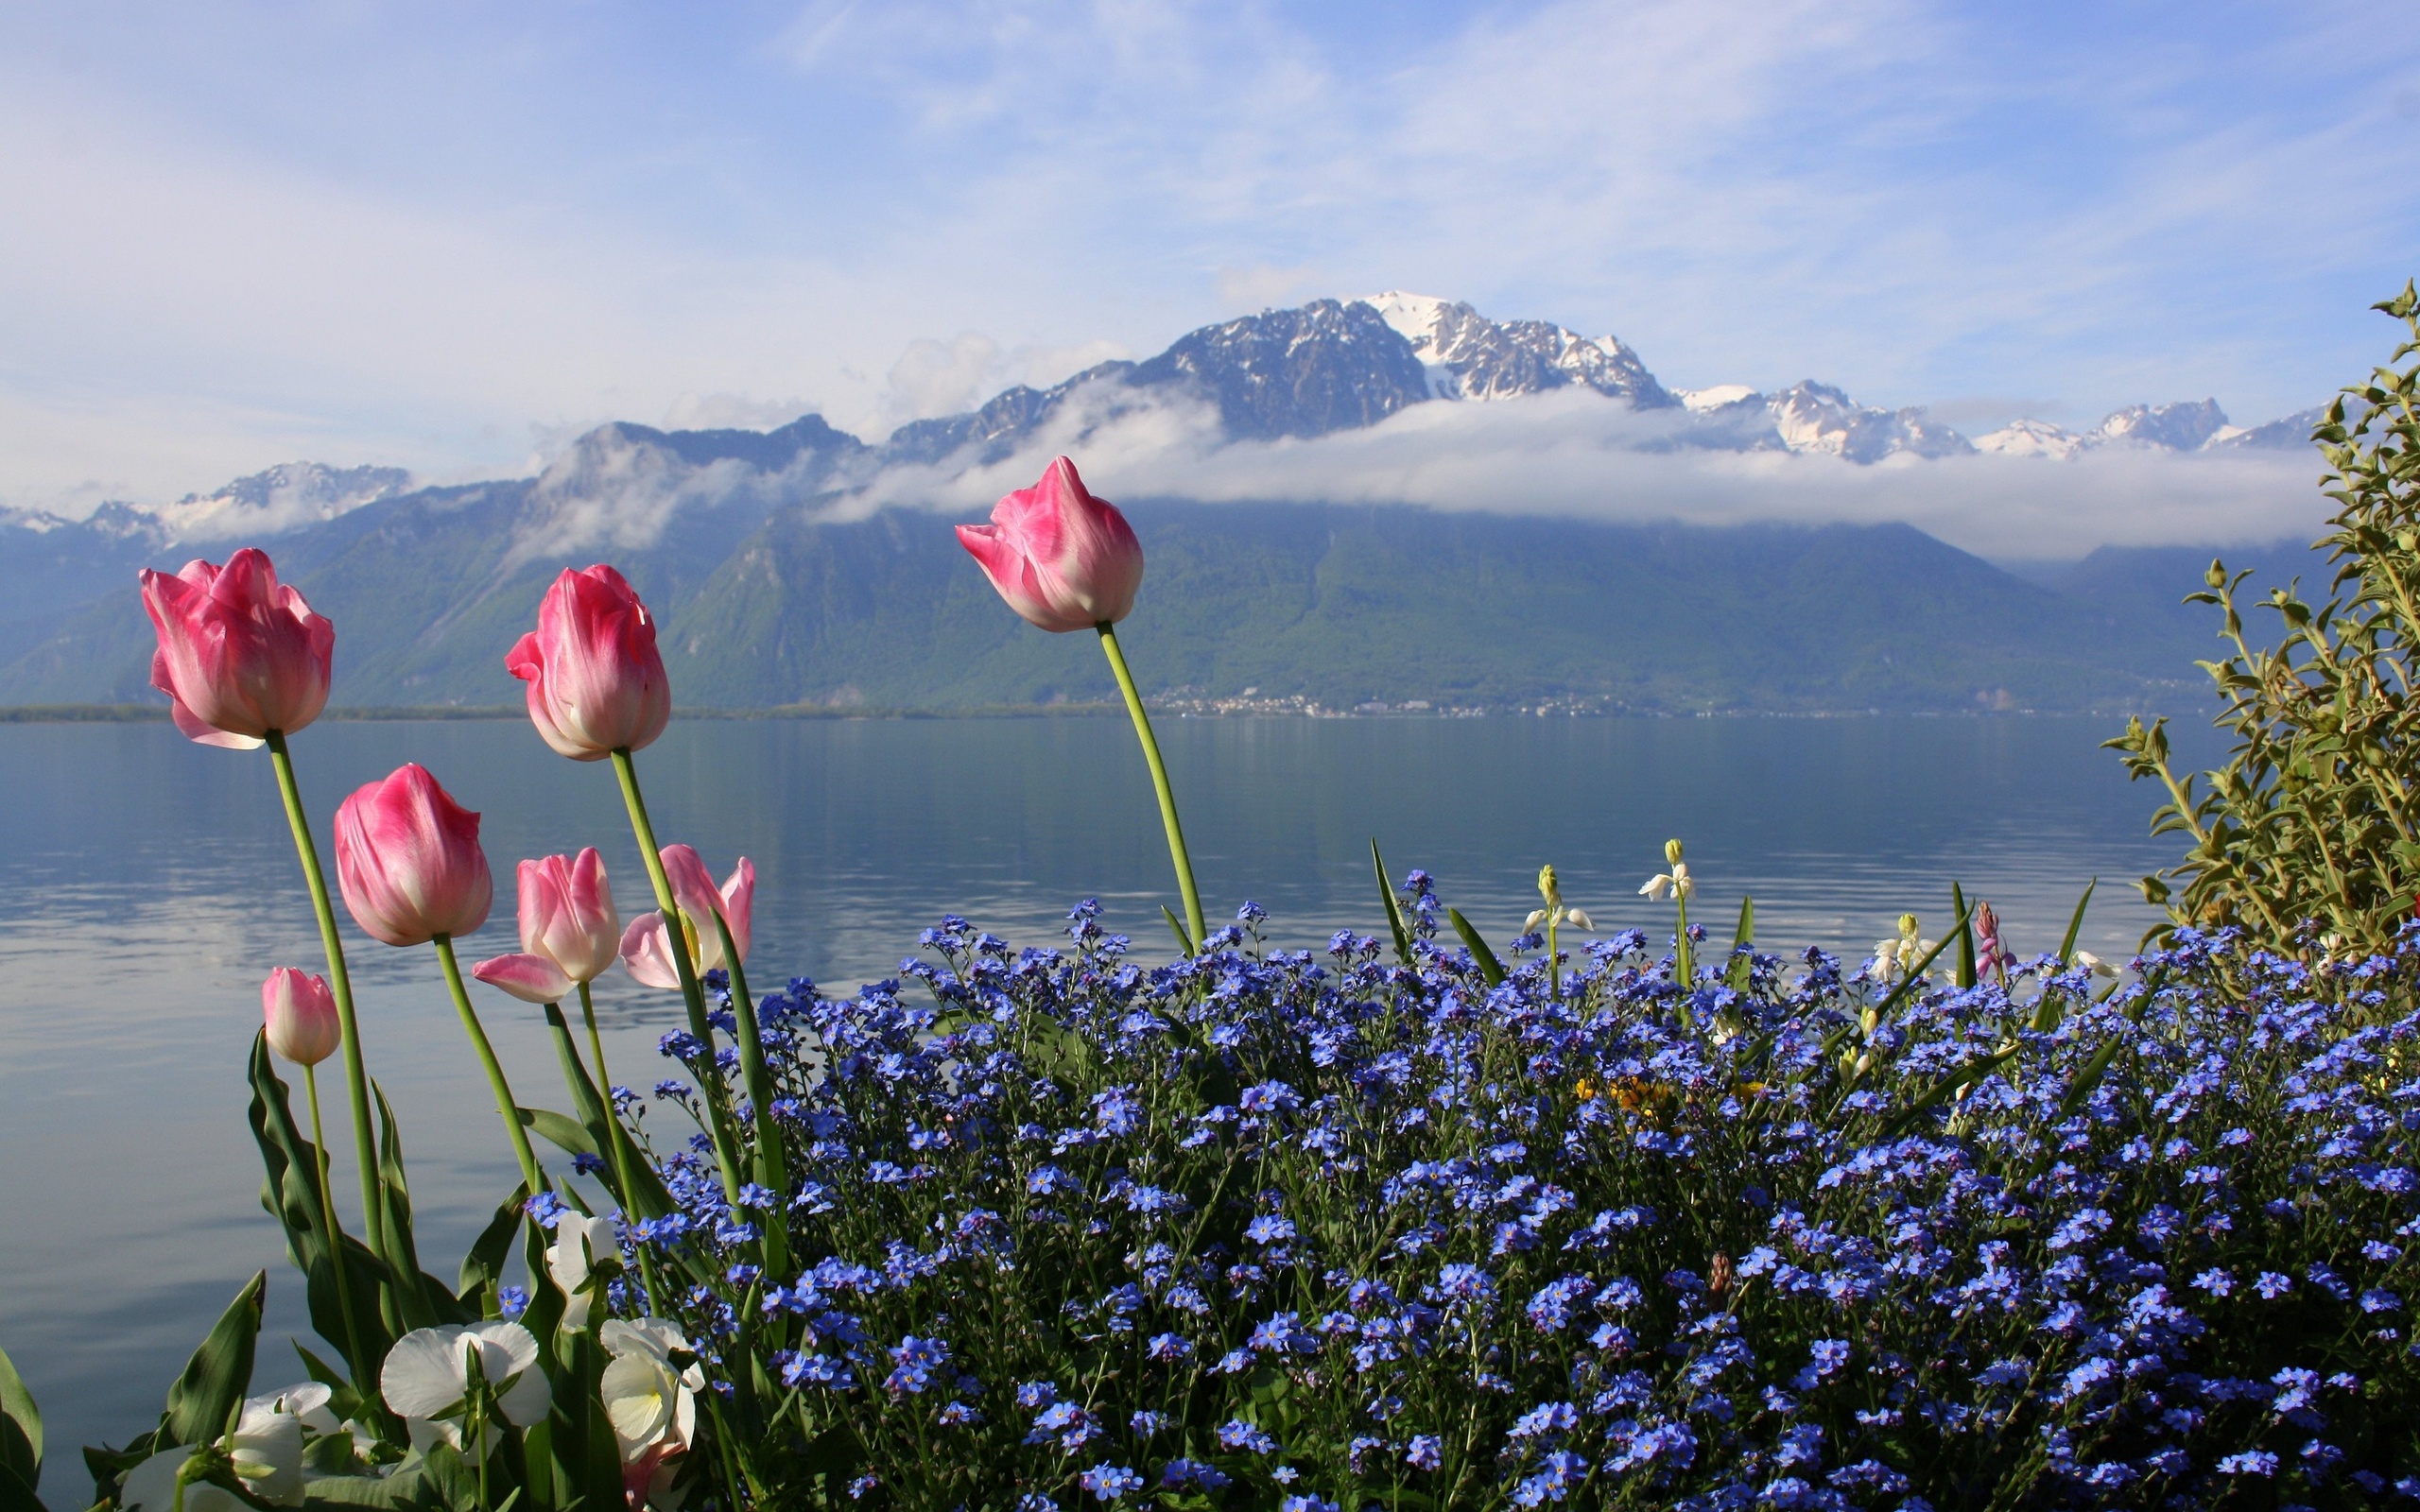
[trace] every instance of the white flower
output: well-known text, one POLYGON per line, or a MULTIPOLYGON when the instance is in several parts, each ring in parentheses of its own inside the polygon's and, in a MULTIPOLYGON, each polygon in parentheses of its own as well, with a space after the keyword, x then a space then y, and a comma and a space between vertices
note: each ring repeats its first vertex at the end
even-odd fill
POLYGON ((612 1219, 587 1216, 565 1211, 557 1221, 555 1244, 546 1247, 545 1258, 551 1278, 567 1297, 562 1328, 576 1331, 586 1329, 595 1295, 586 1289, 596 1259, 619 1256, 612 1219))
POLYGON ((493 1321, 468 1326, 446 1326, 412 1331, 396 1342, 381 1371, 381 1393, 390 1408, 405 1418, 413 1448, 424 1451, 441 1440, 477 1461, 501 1436, 492 1422, 478 1446, 466 1449, 462 1439, 461 1411, 470 1390, 470 1361, 475 1354, 483 1378, 495 1394, 498 1412, 512 1424, 526 1428, 544 1420, 551 1405, 551 1390, 544 1371, 538 1367, 539 1345, 534 1336, 518 1323, 493 1321))
MULTIPOLYGON (((230 1443, 233 1469, 249 1490, 262 1501, 280 1505, 299 1505, 304 1501, 305 1476, 302 1463, 303 1423, 298 1414, 256 1401, 246 1401, 230 1443)), ((192 1512, 189 1491, 186 1512, 192 1512)))
POLYGON ((2078 951, 2073 957, 2071 965, 2084 969, 2093 976, 2115 978, 2118 974, 2116 969, 2089 951, 2078 951))
MULTIPOLYGON (((194 1450, 183 1445, 157 1452, 127 1472, 122 1482, 119 1499, 120 1512, 171 1512, 176 1501, 176 1476, 194 1450)), ((184 1512, 250 1512, 241 1500, 220 1486, 198 1480, 185 1487, 183 1501, 184 1512)))
POLYGON ((1693 895, 1694 885, 1685 863, 1677 861, 1671 864, 1672 871, 1652 877, 1638 889, 1640 893, 1652 899, 1660 900, 1668 892, 1678 900, 1685 901, 1693 895))
POLYGON ((1595 929, 1593 921, 1584 911, 1557 904, 1551 909, 1533 910, 1525 919, 1524 930, 1534 930, 1543 924, 1558 926, 1566 922, 1582 929, 1595 929))
POLYGON ((696 1416, 695 1398, 706 1386, 701 1367, 694 1361, 676 1371, 671 1356, 674 1351, 692 1353, 692 1348, 675 1325, 660 1319, 609 1320, 601 1328, 598 1341, 614 1359, 605 1371, 601 1391, 628 1463, 660 1443, 678 1452, 692 1443, 696 1416))

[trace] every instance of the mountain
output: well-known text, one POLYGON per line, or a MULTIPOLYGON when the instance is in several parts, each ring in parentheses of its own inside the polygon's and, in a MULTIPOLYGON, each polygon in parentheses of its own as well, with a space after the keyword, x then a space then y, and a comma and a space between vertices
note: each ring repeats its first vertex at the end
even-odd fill
MULTIPOLYGON (((1115 425, 1123 445, 1275 446, 1374 427, 1421 406, 1560 403, 1553 414, 1618 416, 1617 444, 1662 452, 1802 453, 1852 468, 1988 453, 2061 458, 2101 448, 2216 451, 2301 444, 2310 414, 2241 430, 2213 402, 2127 407, 2083 436, 2027 420, 1972 442, 1918 408, 1878 409, 1811 379, 1770 395, 1740 385, 1669 390, 1621 340, 1536 320, 1494 321, 1465 303, 1397 291, 1242 317, 1189 332, 1154 357, 1099 364, 1047 387, 1014 387, 969 412, 915 421, 870 442, 809 414, 773 430, 672 431, 618 421, 584 433, 535 477, 422 489, 397 469, 289 463, 151 510, 110 503, 84 520, 0 512, 0 703, 146 700, 149 634, 131 590, 134 571, 256 541, 343 627, 339 703, 492 705, 515 696, 497 661, 562 565, 614 559, 659 607, 684 700, 723 706, 962 707, 1093 697, 1090 664, 1007 616, 957 550, 936 504, 966 471, 1048 448, 1076 451, 1115 425)), ((1228 701, 1244 691, 1338 706, 1417 701, 1521 708, 1557 699, 1639 709, 2083 707, 2118 704, 2189 665, 2202 642, 2181 619, 2106 609, 2107 583, 2023 581, 1909 528, 1616 526, 1288 500, 1211 507, 1168 498, 1132 506, 1150 528, 1150 613, 1132 626, 1162 696, 1228 701)))
MULTIPOLYGON (((1372 703, 1517 710, 1545 702, 1636 711, 2127 707, 2188 666, 2200 642, 2164 631, 2116 636, 2100 609, 2023 581, 1909 527, 1616 525, 1321 504, 1208 505, 1145 499, 1128 507, 1151 554, 1143 597, 1123 633, 1150 696, 1166 701, 1301 700, 1340 710, 1372 703)), ((1102 701, 1113 694, 1090 638, 1035 632, 1002 607, 938 515, 908 508, 842 522, 785 508, 745 530, 684 528, 614 558, 662 614, 666 657, 681 702, 712 707, 951 708, 1102 701)), ((338 704, 505 704, 520 696, 501 662, 562 559, 524 551, 547 506, 534 481, 425 491, 373 503, 280 542, 280 567, 338 627, 338 704)), ((130 581, 0 672, 0 704, 145 699, 150 635, 130 581)))

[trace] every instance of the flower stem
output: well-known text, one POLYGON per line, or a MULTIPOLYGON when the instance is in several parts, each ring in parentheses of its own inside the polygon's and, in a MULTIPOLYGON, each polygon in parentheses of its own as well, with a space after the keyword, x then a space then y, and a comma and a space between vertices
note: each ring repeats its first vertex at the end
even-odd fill
POLYGON ((1097 629, 1138 735, 1156 793, 1184 907, 1192 949, 1201 950, 1207 934, 1194 876, 1171 789, 1150 723, 1111 622, 1101 621, 1097 629))
POLYGON ((765 1253, 768 1268, 778 1274, 787 1272, 788 1257, 786 1213, 780 1203, 787 1194, 785 1154, 781 1129, 772 1108, 773 1086, 766 1061, 755 1008, 729 925, 718 913, 715 920, 731 986, 737 1029, 737 1048, 757 1133, 756 1179, 776 1195, 776 1204, 765 1219, 765 1253))
MULTIPOLYGON (((606 1114, 607 1133, 614 1144, 612 1154, 619 1185, 625 1223, 636 1223, 637 1217, 631 1162, 633 1152, 631 1140, 620 1124, 589 983, 577 984, 585 1027, 596 1062, 597 1081, 606 1114)), ((663 1304, 655 1300, 662 1296, 648 1246, 643 1242, 637 1246, 638 1261, 651 1308, 663 1304)))
POLYGON ((432 936, 446 980, 466 1031, 486 1072, 519 1161, 529 1196, 549 1189, 531 1147, 516 1102, 493 1049, 470 1001, 450 937, 441 934, 432 936))
POLYGON ((347 966, 325 878, 299 791, 284 732, 272 730, 266 736, 285 807, 314 906, 329 971, 329 979, 342 1031, 342 1047, 365 1211, 365 1228, 371 1250, 383 1256, 386 1251, 384 1211, 371 1117, 369 1088, 347 966))
POLYGON ((367 1400, 375 1397, 374 1383, 364 1375, 376 1365, 369 1356, 356 1319, 353 1297, 347 1281, 341 1247, 342 1234, 334 1207, 316 1078, 316 1066, 308 1063, 303 1067, 312 1128, 316 1171, 323 1222, 322 1241, 327 1245, 333 1280, 338 1297, 356 1391, 367 1400))
POLYGON ((728 1200, 736 1205, 741 1183, 734 1139, 725 1111, 722 1081, 715 1070, 714 1036, 689 946, 689 933, 662 864, 660 851, 628 748, 615 748, 611 756, 633 830, 667 933, 668 953, 673 958, 693 1034, 703 1046, 703 1069, 698 1073, 708 1112, 711 1137, 728 1200))

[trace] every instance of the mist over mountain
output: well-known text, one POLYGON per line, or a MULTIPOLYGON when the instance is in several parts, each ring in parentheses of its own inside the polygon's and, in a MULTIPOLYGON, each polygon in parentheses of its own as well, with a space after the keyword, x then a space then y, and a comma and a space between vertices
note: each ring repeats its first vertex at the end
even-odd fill
POLYGON ((2210 401, 2129 406, 2084 434, 2025 420, 1972 440, 1917 409, 1861 406, 1837 387, 1667 388, 1625 343, 1536 320, 1492 321, 1467 304, 1395 291, 1245 317, 1191 332, 1150 359, 1098 364, 1046 388, 1011 387, 971 412, 913 421, 871 443, 809 414, 773 430, 666 430, 617 421, 583 433, 535 477, 424 489, 395 469, 292 463, 152 509, 110 503, 81 521, 20 511, 0 518, 0 703, 141 700, 150 641, 131 584, 135 569, 258 542, 340 627, 338 704, 502 704, 517 696, 499 661, 562 565, 612 558, 656 602, 684 703, 954 709, 1102 697, 1091 662, 1009 616, 955 545, 942 517, 973 518, 1064 451, 1144 527, 1152 567, 1130 636, 1163 697, 1511 708, 1557 703, 1635 710, 2118 707, 2191 672, 2202 644, 2177 617, 2116 603, 2115 578, 2014 577, 1959 546, 2005 557, 2204 544, 2288 536, 2313 511, 2308 415, 2238 428, 2210 401))

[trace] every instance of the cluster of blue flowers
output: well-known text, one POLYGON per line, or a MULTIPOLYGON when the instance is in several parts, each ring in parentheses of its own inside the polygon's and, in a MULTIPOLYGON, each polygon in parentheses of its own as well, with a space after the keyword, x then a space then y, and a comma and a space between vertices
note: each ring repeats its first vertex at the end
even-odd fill
POLYGON ((1743 948, 1683 979, 1634 933, 1504 971, 1439 943, 1434 887, 1411 874, 1402 944, 1340 933, 1323 954, 1263 949, 1252 907, 1190 959, 1147 969, 1081 905, 1063 949, 1020 951, 951 918, 891 979, 836 999, 799 980, 758 1009, 791 1190, 728 1193, 703 1138, 656 1157, 679 1209, 627 1236, 724 1281, 653 1301, 700 1342, 711 1376, 778 1383, 785 1404, 767 1462, 796 1504, 1026 1508, 1629 1505, 1712 1509, 2420 1504, 2420 1021, 2410 1014, 2420 951, 2313 970, 2231 935, 2180 935, 2114 991, 2046 957, 1980 986, 1884 980, 1812 950, 1790 963, 1743 948), (789 1245, 786 1274, 766 1274, 764 1228, 778 1211, 789 1245))

